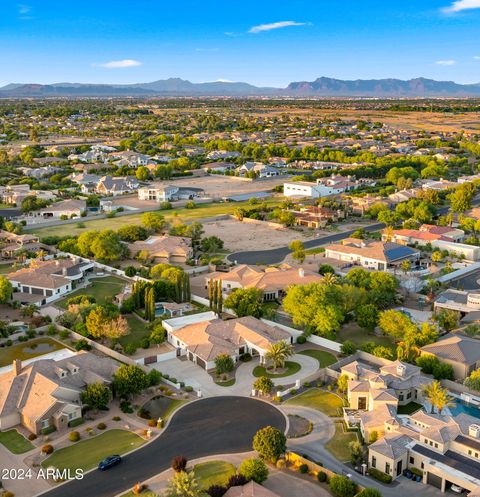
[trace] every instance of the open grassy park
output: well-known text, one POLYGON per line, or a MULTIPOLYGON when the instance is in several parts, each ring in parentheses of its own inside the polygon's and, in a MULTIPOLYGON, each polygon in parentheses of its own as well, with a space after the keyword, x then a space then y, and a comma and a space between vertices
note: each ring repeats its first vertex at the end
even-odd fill
POLYGON ((320 411, 328 416, 333 417, 341 416, 341 409, 344 405, 343 401, 340 397, 333 393, 318 389, 319 388, 312 388, 286 401, 286 404, 301 406, 311 408, 320 411))
POLYGON ((21 454, 30 451, 35 447, 25 437, 14 429, 9 430, 0 432, 0 444, 4 445, 8 450, 14 454, 21 454))
POLYGON ((118 429, 112 429, 92 438, 85 439, 64 448, 55 451, 52 455, 42 462, 42 467, 48 467, 53 466, 59 469, 69 469, 74 470, 78 468, 86 471, 97 466, 100 461, 111 454, 123 454, 141 446, 146 441, 139 436, 129 431, 118 429))
MULTIPOLYGON (((114 218, 90 219, 92 220, 83 219, 79 222, 75 223, 69 223, 56 226, 46 227, 35 227, 25 230, 39 236, 40 238, 50 236, 76 236, 87 230, 119 229, 124 226, 129 226, 135 224, 141 224, 142 213, 117 216, 114 218)), ((187 223, 194 221, 206 219, 221 215, 232 214, 238 208, 247 208, 252 206, 247 202, 227 202, 215 203, 199 204, 195 209, 187 209, 183 207, 176 209, 165 210, 159 211, 165 218, 168 223, 175 218, 187 223)), ((266 199, 261 201, 271 205, 275 205, 279 204, 279 200, 275 199, 266 199)))

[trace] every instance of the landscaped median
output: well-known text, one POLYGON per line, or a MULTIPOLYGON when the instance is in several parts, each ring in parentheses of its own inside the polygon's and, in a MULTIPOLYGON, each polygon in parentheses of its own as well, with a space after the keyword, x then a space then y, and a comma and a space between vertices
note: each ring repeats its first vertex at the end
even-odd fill
POLYGON ((129 431, 118 429, 113 429, 88 439, 83 440, 63 448, 57 450, 40 464, 45 468, 52 466, 61 470, 68 469, 75 471, 75 469, 80 469, 87 471, 97 466, 100 461, 111 454, 123 454, 141 446, 147 441, 135 433, 129 431))
POLYGON ((291 361, 285 361, 285 367, 280 369, 276 371, 272 368, 266 368, 263 366, 256 366, 253 371, 253 375, 258 378, 259 377, 265 376, 272 379, 277 378, 281 378, 286 377, 292 375, 296 373, 301 370, 301 365, 295 362, 291 361))

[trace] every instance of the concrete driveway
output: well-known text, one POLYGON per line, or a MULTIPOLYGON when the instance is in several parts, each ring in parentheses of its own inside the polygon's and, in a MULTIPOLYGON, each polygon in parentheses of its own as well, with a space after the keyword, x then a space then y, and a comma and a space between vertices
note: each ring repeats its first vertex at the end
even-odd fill
MULTIPOLYGON (((259 363, 258 358, 246 363, 240 364, 236 371, 236 379, 235 384, 229 387, 225 387, 217 385, 205 370, 188 360, 181 360, 176 358, 150 365, 162 373, 166 373, 180 381, 184 381, 186 385, 190 385, 196 390, 201 390, 202 396, 207 397, 225 395, 231 395, 250 396, 253 384, 256 378, 253 374, 253 370, 259 363)), ((273 380, 276 385, 285 385, 294 384, 296 380, 301 380, 318 371, 318 361, 312 357, 296 354, 290 360, 301 364, 301 370, 296 374, 286 377, 273 380)))

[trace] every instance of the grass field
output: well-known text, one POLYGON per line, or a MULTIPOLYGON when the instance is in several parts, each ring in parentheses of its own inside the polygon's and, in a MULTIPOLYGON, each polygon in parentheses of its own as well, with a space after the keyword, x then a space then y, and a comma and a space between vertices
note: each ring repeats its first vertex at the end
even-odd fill
POLYGON ((147 324, 143 322, 138 318, 134 315, 127 315, 126 318, 129 326, 130 332, 129 334, 122 337, 118 340, 121 345, 124 346, 128 344, 134 344, 139 348, 142 339, 150 335, 150 331, 147 327, 147 324))
POLYGON ((213 485, 225 485, 230 477, 236 473, 236 469, 234 465, 230 463, 222 461, 208 461, 208 462, 196 464, 193 469, 195 475, 202 489, 207 489, 213 485))
POLYGON ((14 359, 27 360, 41 355, 68 347, 61 343, 48 337, 37 338, 26 342, 21 342, 13 346, 0 348, 0 367, 11 365, 14 359))
POLYGON ((344 431, 343 422, 335 422, 335 434, 325 446, 326 449, 337 459, 342 462, 346 462, 350 460, 351 452, 349 448, 349 443, 353 441, 358 441, 358 437, 356 432, 344 431))
MULTIPOLYGON (((30 230, 26 230, 39 236, 40 238, 48 236, 75 236, 85 231, 90 230, 116 229, 134 224, 141 224, 142 213, 111 218, 86 220, 82 219, 80 227, 75 223, 61 225, 48 227, 35 227, 30 230)), ((218 203, 200 204, 194 209, 185 209, 184 207, 173 210, 160 211, 167 222, 172 221, 174 217, 186 223, 194 221, 213 217, 226 214, 231 214, 238 208, 242 207, 247 208, 252 206, 247 202, 235 202, 233 203, 218 203)), ((277 205, 281 202, 277 199, 265 199, 265 203, 269 205, 277 205)))
POLYGON ((11 453, 16 454, 21 454, 29 451, 35 448, 34 447, 33 444, 22 435, 14 429, 4 432, 0 432, 0 443, 6 447, 11 453))
POLYGON ((66 308, 66 303, 69 299, 78 295, 89 295, 94 297, 97 303, 102 304, 108 301, 117 294, 121 292, 126 284, 126 281, 115 276, 105 276, 107 277, 98 278, 91 280, 92 282, 90 287, 78 289, 71 293, 64 299, 56 303, 56 305, 61 307, 66 308))
POLYGON ((6 274, 13 271, 12 266, 12 264, 8 263, 6 264, 0 264, 0 274, 6 274))
POLYGON ((370 334, 366 331, 358 326, 355 322, 350 322, 343 326, 337 334, 335 340, 342 343, 348 340, 352 341, 355 345, 359 346, 367 342, 373 342, 377 345, 385 346, 395 351, 395 346, 393 340, 387 336, 378 336, 374 334, 370 334))
POLYGON ((59 469, 69 469, 73 470, 80 468, 85 471, 97 466, 100 461, 106 457, 113 454, 123 454, 144 444, 146 441, 134 433, 125 430, 113 429, 92 438, 86 439, 74 444, 56 451, 49 457, 41 463, 43 467, 53 466, 59 469))
POLYGON ((256 366, 253 371, 253 376, 258 377, 265 376, 269 378, 280 378, 289 376, 296 373, 301 370, 301 365, 295 362, 291 361, 286 361, 285 364, 286 370, 277 374, 273 373, 273 369, 268 371, 264 366, 256 366))
POLYGON ((328 352, 322 350, 314 349, 309 349, 298 352, 299 354, 308 356, 316 359, 319 363, 319 368, 323 368, 335 363, 337 361, 336 357, 332 354, 328 352))
POLYGON ((336 417, 341 415, 341 409, 344 404, 342 399, 335 394, 318 389, 313 388, 301 394, 286 401, 286 404, 295 405, 311 408, 322 412, 331 417, 336 417))

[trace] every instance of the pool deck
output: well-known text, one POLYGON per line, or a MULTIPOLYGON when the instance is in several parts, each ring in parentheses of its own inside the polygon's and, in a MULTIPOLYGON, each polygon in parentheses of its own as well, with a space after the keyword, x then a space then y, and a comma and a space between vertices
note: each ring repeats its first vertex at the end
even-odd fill
MULTIPOLYGON (((48 353, 44 354, 28 359, 22 361, 22 365, 27 365, 31 363, 39 360, 50 359, 57 361, 76 355, 77 353, 67 348, 62 349, 58 350, 48 353)), ((0 368, 0 374, 2 374, 11 371, 14 365, 9 365, 0 368)))

